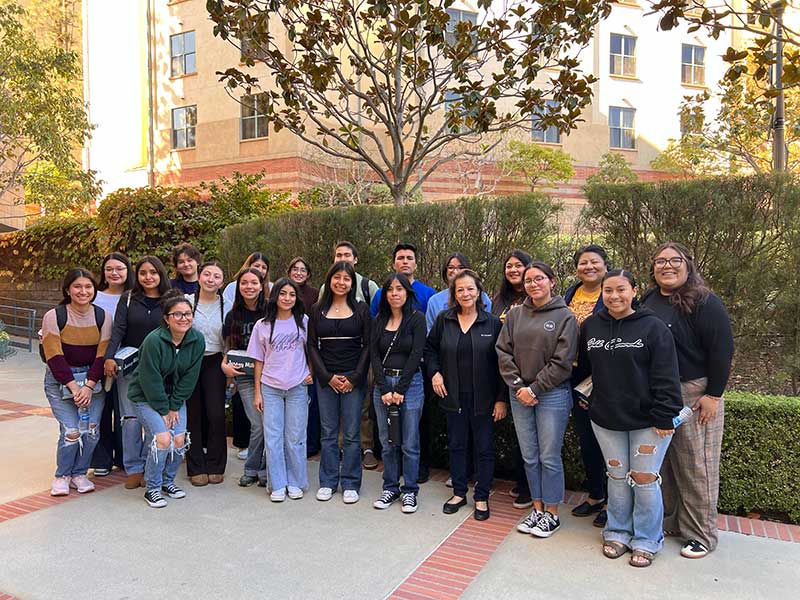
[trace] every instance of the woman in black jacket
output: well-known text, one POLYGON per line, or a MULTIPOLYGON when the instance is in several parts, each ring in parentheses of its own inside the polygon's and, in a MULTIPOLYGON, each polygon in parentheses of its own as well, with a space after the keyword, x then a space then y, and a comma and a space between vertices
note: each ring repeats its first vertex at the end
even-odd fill
POLYGON ((383 286, 373 331, 370 349, 374 387, 373 400, 383 453, 383 493, 373 506, 385 510, 402 497, 402 512, 412 513, 417 511, 418 478, 420 455, 420 436, 419 427, 424 401, 423 377, 420 368, 427 332, 425 316, 414 308, 416 297, 408 278, 401 272, 389 276, 383 286), (400 421, 401 439, 390 439, 388 416, 396 405, 396 416, 400 421), (404 483, 399 485, 401 452, 404 483))
POLYGON ((439 314, 429 334, 424 354, 426 366, 435 393, 441 398, 440 405, 446 412, 450 463, 454 494, 443 506, 444 514, 453 514, 466 504, 467 484, 467 433, 472 432, 476 455, 475 520, 487 520, 490 515, 488 500, 492 482, 495 458, 493 436, 493 422, 506 418, 507 404, 502 400, 504 388, 500 376, 495 345, 502 326, 499 318, 486 311, 481 298, 484 291, 478 275, 467 268, 454 278, 450 285, 451 303, 453 307, 439 314))
POLYGON ((602 287, 605 310, 586 319, 581 328, 579 342, 579 370, 582 376, 591 374, 593 387, 589 400, 589 414, 595 434, 602 449, 608 474, 608 518, 604 534, 603 554, 609 558, 618 558, 630 549, 634 553, 629 563, 635 567, 648 567, 663 544, 663 510, 659 472, 674 430, 673 420, 681 409, 678 363, 673 340, 667 326, 648 308, 633 308, 637 285, 632 275, 624 270, 612 270, 604 277, 602 287))
POLYGON ((105 356, 104 370, 105 377, 115 377, 120 411, 124 468, 127 475, 125 489, 135 489, 142 486, 148 445, 143 442, 143 430, 138 418, 133 404, 128 397, 129 377, 119 372, 114 356, 121 347, 139 348, 145 337, 162 324, 161 298, 170 288, 170 282, 163 263, 155 256, 145 256, 137 262, 134 269, 135 281, 132 291, 124 293, 117 305, 111 337, 105 356))

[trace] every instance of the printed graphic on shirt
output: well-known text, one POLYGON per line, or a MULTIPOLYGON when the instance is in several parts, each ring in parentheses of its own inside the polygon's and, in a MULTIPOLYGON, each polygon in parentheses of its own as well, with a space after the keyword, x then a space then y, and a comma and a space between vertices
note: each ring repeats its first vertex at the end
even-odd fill
POLYGON ((587 350, 598 349, 602 349, 610 351, 615 350, 632 348, 636 349, 645 347, 642 338, 629 342, 623 342, 621 338, 613 338, 607 341, 604 339, 598 339, 593 337, 587 340, 587 350))
POLYGON ((555 330, 555 322, 549 320, 544 323, 543 327, 545 331, 551 332, 555 330))
POLYGON ((301 337, 296 333, 285 333, 274 335, 271 344, 271 349, 275 352, 294 352, 303 341, 301 337))

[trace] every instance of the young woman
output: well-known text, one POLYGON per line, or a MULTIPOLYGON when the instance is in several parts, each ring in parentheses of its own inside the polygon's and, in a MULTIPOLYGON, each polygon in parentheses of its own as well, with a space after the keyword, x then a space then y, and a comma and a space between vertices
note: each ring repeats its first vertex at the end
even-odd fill
POLYGON ((261 275, 266 296, 272 288, 272 283, 269 282, 269 262, 265 254, 261 252, 252 252, 246 259, 230 283, 224 288, 223 297, 229 305, 233 304, 237 287, 236 283, 240 274, 248 269, 256 269, 261 275))
MULTIPOLYGON (((506 258, 503 264, 503 278, 498 291, 492 301, 491 312, 504 323, 508 311, 517 306, 521 305, 527 296, 524 289, 522 276, 526 266, 532 261, 532 257, 522 250, 514 249, 506 258)), ((513 443, 512 450, 512 459, 516 485, 508 492, 514 499, 512 504, 514 508, 523 509, 531 507, 533 502, 530 496, 529 486, 524 464, 518 443, 513 443)))
POLYGON ((238 371, 228 362, 226 354, 228 350, 247 350, 250 338, 256 323, 264 315, 265 303, 261 271, 250 267, 239 273, 236 282, 236 293, 232 308, 226 316, 222 332, 225 343, 225 354, 222 361, 222 370, 227 378, 234 380, 242 401, 243 407, 250 424, 249 441, 243 475, 239 480, 239 486, 247 487, 257 483, 265 487, 267 478, 262 416, 254 406, 255 391, 254 376, 238 371))
POLYGON ((163 317, 162 325, 147 335, 140 346, 140 361, 129 388, 129 398, 133 402, 138 418, 152 442, 147 455, 145 471, 146 491, 144 497, 150 507, 161 508, 167 505, 162 492, 171 498, 178 499, 185 497, 185 492, 173 482, 189 445, 187 429, 186 402, 195 387, 203 360, 204 342, 202 334, 192 327, 193 319, 192 306, 179 291, 166 292, 162 299, 161 310, 163 317))
POLYGON ((503 388, 499 372, 495 346, 502 326, 498 318, 485 310, 482 298, 484 290, 476 273, 467 269, 456 275, 450 283, 451 301, 453 307, 439 314, 429 334, 424 356, 434 392, 441 398, 440 405, 447 414, 447 428, 452 482, 454 495, 442 506, 444 514, 454 514, 467 503, 467 434, 472 433, 476 458, 477 479, 474 494, 475 506, 474 519, 485 520, 490 517, 488 500, 492 482, 495 461, 493 431, 493 423, 506 417, 507 405, 502 396, 503 388))
POLYGON ((608 473, 608 520, 603 535, 603 554, 609 558, 618 558, 630 549, 633 554, 629 564, 636 567, 648 567, 663 544, 663 508, 659 478, 659 470, 674 432, 673 419, 682 408, 677 358, 673 339, 666 325, 648 308, 635 308, 636 284, 634 277, 625 270, 611 270, 602 279, 602 297, 606 309, 585 320, 580 331, 578 372, 583 376, 592 376, 593 387, 590 398, 589 416, 603 455, 608 473))
MULTIPOLYGON (((112 386, 106 395, 103 412, 100 423, 100 438, 93 455, 91 465, 95 477, 106 477, 114 466, 123 467, 121 429, 116 387, 112 386)), ((108 318, 113 320, 118 302, 122 294, 132 288, 134 280, 133 272, 128 257, 121 253, 113 252, 104 257, 100 271, 100 280, 97 294, 93 303, 104 310, 108 318)))
MULTIPOLYGON (((303 304, 307 312, 319 299, 319 289, 309 284, 312 273, 309 263, 302 257, 297 257, 290 261, 287 271, 287 275, 298 287, 303 304)), ((309 404, 307 431, 307 453, 310 458, 320 452, 320 424, 319 407, 316 388, 313 384, 308 386, 309 404)))
POLYGON ((677 430, 661 470, 665 509, 664 530, 687 539, 680 554, 687 558, 702 558, 715 549, 718 542, 717 519, 717 504, 719 488, 719 468, 724 419, 724 401, 722 397, 729 377, 734 345, 729 316, 722 302, 705 284, 687 248, 681 244, 669 242, 659 247, 654 255, 652 273, 653 288, 643 297, 642 304, 655 312, 667 325, 674 338, 678 357, 683 404, 693 408, 696 414, 677 430))
POLYGON ((306 459, 306 426, 308 418, 308 399, 306 386, 312 382, 306 355, 307 327, 308 320, 296 285, 288 278, 280 278, 274 285, 267 304, 264 318, 256 324, 248 346, 248 355, 255 359, 255 409, 263 414, 263 427, 271 492, 270 499, 274 502, 283 502, 287 494, 292 499, 301 499, 308 486, 306 459))
POLYGON ((101 383, 103 366, 102 358, 110 337, 112 320, 104 311, 92 304, 97 288, 93 275, 85 269, 75 268, 67 271, 61 286, 63 299, 58 307, 47 312, 43 317, 42 330, 42 344, 47 364, 44 381, 44 391, 60 429, 57 450, 57 468, 51 490, 53 496, 68 495, 71 487, 81 493, 94 491, 94 485, 86 476, 93 452, 99 439, 98 425, 103 411, 104 395, 101 383))
POLYGON ((317 389, 320 410, 322 455, 319 469, 320 485, 316 498, 321 501, 328 501, 341 483, 344 503, 352 504, 358 501, 362 474, 360 443, 360 429, 361 409, 366 387, 366 374, 368 365, 371 320, 368 305, 355 299, 355 270, 349 262, 337 261, 326 274, 324 291, 320 301, 310 310, 308 328, 308 352, 317 389), (338 441, 340 422, 343 432, 343 453, 340 461, 338 441))
POLYGON ((203 264, 199 271, 199 290, 194 296, 186 295, 193 308, 193 326, 204 336, 205 348, 200 375, 195 388, 187 403, 187 428, 194 440, 187 453, 187 471, 193 486, 222 483, 227 460, 227 444, 225 426, 225 396, 226 378, 221 368, 224 345, 222 330, 225 316, 230 308, 221 295, 224 273, 219 262, 211 261, 203 264))
POLYGON ((132 374, 126 376, 119 372, 114 356, 121 347, 139 348, 147 335, 162 324, 161 298, 169 289, 168 278, 164 265, 156 256, 146 256, 139 260, 135 266, 135 283, 133 289, 124 295, 118 304, 114 318, 111 340, 105 353, 104 374, 108 377, 115 378, 121 423, 123 464, 127 475, 126 489, 135 489, 143 484, 147 446, 143 441, 143 430, 134 406, 129 397, 129 385, 132 374))
POLYGON ((202 256, 197 248, 187 242, 174 247, 172 254, 172 262, 176 273, 176 277, 170 280, 170 287, 181 290, 185 294, 194 294, 199 290, 198 268, 202 261, 202 256))
MULTIPOLYGON (((586 472, 589 490, 589 498, 571 511, 573 516, 584 517, 596 514, 592 524, 601 528, 606 525, 607 515, 605 510, 606 486, 606 470, 601 449, 594 434, 588 413, 588 406, 582 403, 573 390, 582 380, 578 371, 574 371, 571 380, 573 391, 573 418, 580 445, 582 461, 586 472)), ((576 318, 579 328, 588 317, 598 312, 603 308, 602 287, 603 278, 608 270, 608 256, 604 248, 595 244, 589 244, 577 250, 573 258, 578 282, 567 289, 564 296, 565 302, 576 318)))
POLYGON ((578 330, 576 320, 560 295, 554 295, 556 278, 551 266, 539 261, 533 261, 524 269, 523 282, 528 297, 521 306, 508 313, 497 344, 500 370, 508 387, 516 432, 525 466, 534 509, 517 527, 519 531, 543 538, 550 537, 560 526, 558 507, 564 496, 564 474, 561 452, 565 430, 572 403, 570 377, 577 351, 578 330))
POLYGON ((417 497, 419 489, 418 478, 420 451, 420 435, 419 428, 424 400, 423 378, 420 368, 427 332, 424 314, 414 309, 415 296, 412 286, 404 274, 395 273, 389 276, 383 286, 377 316, 375 320, 370 348, 371 362, 374 384, 373 400, 383 453, 383 494, 372 506, 385 510, 402 497, 402 512, 415 513, 418 506, 417 497), (397 406, 401 438, 391 440, 387 418, 391 406, 397 406), (401 466, 404 483, 399 485, 401 466))

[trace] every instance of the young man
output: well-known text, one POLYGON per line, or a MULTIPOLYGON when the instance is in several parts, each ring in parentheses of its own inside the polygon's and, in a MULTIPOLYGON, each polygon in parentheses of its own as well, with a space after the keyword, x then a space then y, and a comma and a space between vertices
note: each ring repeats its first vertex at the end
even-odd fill
MULTIPOLYGON (((415 279, 415 274, 417 267, 417 249, 413 244, 405 243, 398 243, 393 252, 393 268, 396 273, 402 273, 407 276, 411 283, 417 299, 417 304, 416 308, 425 314, 427 309, 429 299, 437 293, 434 289, 415 279)), ((377 316, 381 291, 378 289, 371 302, 370 309, 373 317, 377 316)))

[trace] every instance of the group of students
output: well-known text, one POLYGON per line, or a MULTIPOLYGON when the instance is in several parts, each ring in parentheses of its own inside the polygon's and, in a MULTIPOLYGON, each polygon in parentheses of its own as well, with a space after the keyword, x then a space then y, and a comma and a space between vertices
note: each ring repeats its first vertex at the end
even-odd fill
POLYGON ((501 289, 490 299, 466 255, 456 252, 446 257, 441 272, 446 288, 438 292, 416 279, 417 249, 411 244, 399 243, 392 254, 393 271, 380 287, 356 272, 357 248, 342 240, 320 290, 310 286, 311 268, 301 256, 290 261, 285 276, 270 283, 268 259, 253 252, 223 292, 224 270, 188 244, 177 246, 172 257, 177 277, 170 280, 160 259, 146 255, 132 267, 126 256, 115 252, 104 258, 99 284, 86 269, 70 269, 62 283, 63 302, 43 317, 42 345, 46 359, 45 392, 60 426, 53 496, 94 490, 88 470, 101 477, 122 460, 128 490, 144 486, 146 503, 155 508, 186 494, 174 481, 184 456, 192 486, 222 483, 226 466, 225 387, 234 382, 251 426, 247 458, 239 485, 268 487, 272 502, 302 498, 309 487, 307 473, 308 437, 318 413, 320 454, 318 501, 328 501, 341 489, 344 504, 358 502, 362 475, 362 424, 372 405, 383 451, 383 490, 373 507, 384 510, 399 502, 404 513, 415 513, 430 439, 427 428, 434 399, 446 415, 452 494, 441 508, 449 515, 467 504, 468 481, 474 477, 474 519, 487 520, 495 463, 494 424, 511 414, 517 438, 515 508, 534 508, 517 526, 518 531, 547 539, 560 528, 559 509, 565 486, 561 452, 569 415, 573 415, 587 477, 589 498, 571 511, 577 517, 595 516, 594 524, 604 528, 602 554, 612 559, 631 551, 631 566, 649 567, 667 535, 683 536, 682 556, 702 558, 717 546, 716 514, 725 389, 734 350, 730 321, 722 302, 705 284, 687 248, 672 242, 661 245, 653 256, 650 285, 642 297, 631 272, 610 268, 606 250, 591 243, 574 254, 577 282, 559 296, 553 268, 518 249, 504 259, 501 289), (138 367, 126 374, 114 359, 120 348, 138 348, 138 367), (228 351, 241 351, 254 365, 251 374, 228 361, 228 351))

